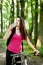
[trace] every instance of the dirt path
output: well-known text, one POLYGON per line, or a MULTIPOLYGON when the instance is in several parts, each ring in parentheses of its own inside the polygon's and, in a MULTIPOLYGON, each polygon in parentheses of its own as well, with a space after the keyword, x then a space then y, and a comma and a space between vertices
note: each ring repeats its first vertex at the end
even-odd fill
MULTIPOLYGON (((41 57, 33 56, 29 58, 29 63, 28 61, 29 64, 27 65, 43 65, 43 58, 41 57)), ((6 58, 5 54, 6 55, 3 51, 3 53, 0 53, 0 65, 5 65, 5 56, 6 58)))
POLYGON ((5 54, 6 56, 5 52, 1 53, 0 54, 0 65, 5 65, 5 56, 6 58, 5 54))
POLYGON ((29 59, 29 65, 43 65, 43 58, 41 57, 33 56, 33 57, 29 59))

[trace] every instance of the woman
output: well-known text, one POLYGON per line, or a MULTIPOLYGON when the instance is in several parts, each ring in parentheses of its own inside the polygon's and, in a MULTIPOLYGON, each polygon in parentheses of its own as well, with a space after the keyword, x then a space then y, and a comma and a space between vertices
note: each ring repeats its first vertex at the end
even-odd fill
MULTIPOLYGON (((18 16, 16 20, 16 24, 11 24, 9 28, 4 37, 5 40, 6 38, 7 42, 7 46, 6 59, 6 65, 11 65, 12 59, 11 54, 16 54, 20 53, 21 49, 22 40, 26 40, 28 44, 28 46, 29 44, 31 48, 35 51, 36 51, 36 56, 39 52, 39 51, 35 49, 31 42, 30 41, 28 37, 28 36, 25 26, 24 19, 23 18, 18 16)), ((19 58, 17 59, 21 60, 21 58, 19 58)), ((15 64, 18 65, 22 65, 20 64, 15 64)))

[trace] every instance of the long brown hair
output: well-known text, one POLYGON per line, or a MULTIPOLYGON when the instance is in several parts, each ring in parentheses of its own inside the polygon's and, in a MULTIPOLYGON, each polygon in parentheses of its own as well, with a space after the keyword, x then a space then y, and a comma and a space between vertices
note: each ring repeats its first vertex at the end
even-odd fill
MULTIPOLYGON (((22 17, 18 16, 17 18, 20 18, 20 31, 23 39, 26 39, 27 35, 27 31, 26 31, 24 19, 22 17)), ((16 28, 15 26, 12 30, 12 32, 10 36, 7 41, 7 47, 10 41, 13 36, 14 32, 15 33, 16 28)))
POLYGON ((23 17, 18 16, 19 19, 20 17, 20 31, 23 39, 26 39, 27 35, 28 35, 27 32, 25 25, 25 23, 23 17))

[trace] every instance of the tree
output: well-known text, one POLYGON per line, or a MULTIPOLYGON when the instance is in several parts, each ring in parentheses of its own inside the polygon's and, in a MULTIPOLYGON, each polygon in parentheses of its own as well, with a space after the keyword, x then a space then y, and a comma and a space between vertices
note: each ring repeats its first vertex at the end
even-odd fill
POLYGON ((21 15, 24 19, 24 14, 25 2, 24 4, 25 1, 24 0, 20 0, 21 8, 21 15))
MULTIPOLYGON (((41 0, 40 7, 40 31, 39 31, 41 39, 41 48, 43 53, 43 0, 41 0)), ((43 55, 43 54, 42 53, 42 55, 43 55)))
POLYGON ((2 4, 3 0, 1 0, 1 32, 3 32, 3 24, 2 17, 3 19, 2 14, 2 4))
POLYGON ((29 35, 30 41, 32 39, 32 35, 33 27, 33 7, 32 0, 31 1, 31 9, 32 21, 32 25, 30 30, 29 31, 29 35))
POLYGON ((36 46, 38 35, 38 0, 35 0, 35 28, 34 35, 35 35, 34 39, 35 43, 35 48, 36 46))
POLYGON ((9 25, 9 20, 11 23, 9 16, 10 18, 10 1, 8 0, 3 0, 2 5, 2 15, 3 27, 3 33, 5 30, 5 33, 9 25))
POLYGON ((11 11, 10 15, 11 21, 12 24, 14 21, 14 0, 12 0, 11 7, 10 11, 11 11))
POLYGON ((17 0, 17 17, 19 14, 19 0, 17 0))

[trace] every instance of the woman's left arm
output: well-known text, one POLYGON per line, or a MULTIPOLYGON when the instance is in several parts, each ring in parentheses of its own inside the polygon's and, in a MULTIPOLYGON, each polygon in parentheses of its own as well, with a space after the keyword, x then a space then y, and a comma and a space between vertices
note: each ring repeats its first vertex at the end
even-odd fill
POLYGON ((33 43, 30 42, 28 35, 26 39, 26 40, 28 44, 34 51, 35 52, 36 50, 36 55, 38 55, 39 51, 34 47, 35 46, 31 44, 33 43))

